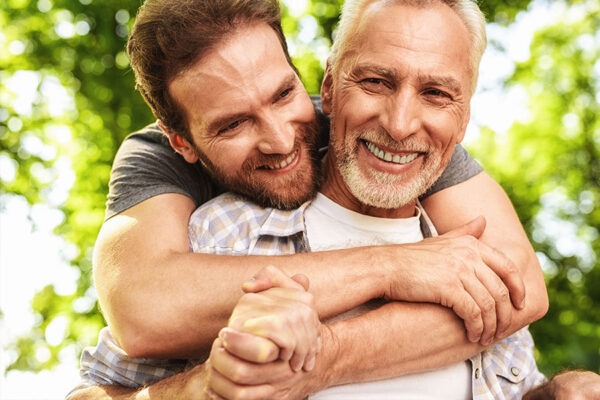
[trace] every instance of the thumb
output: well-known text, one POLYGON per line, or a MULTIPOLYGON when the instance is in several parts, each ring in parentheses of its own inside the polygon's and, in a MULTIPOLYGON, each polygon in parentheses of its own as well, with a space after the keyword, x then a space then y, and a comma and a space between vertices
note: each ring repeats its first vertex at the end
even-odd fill
POLYGON ((303 274, 297 274, 293 276, 292 277, 291 279, 300 284, 304 289, 304 290, 308 291, 309 287, 309 280, 307 276, 303 274))
POLYGON ((249 280, 248 280, 242 284, 242 290, 246 293, 255 293, 269 289, 273 287, 286 288, 306 289, 304 287, 304 283, 308 284, 308 278, 297 278, 298 274, 293 278, 288 277, 283 271, 276 267, 272 266, 269 266, 262 269, 249 280))
POLYGON ((478 239, 480 238, 484 231, 486 226, 486 220, 484 216, 479 216, 467 223, 446 233, 442 236, 449 237, 457 237, 461 236, 468 235, 472 236, 478 239))

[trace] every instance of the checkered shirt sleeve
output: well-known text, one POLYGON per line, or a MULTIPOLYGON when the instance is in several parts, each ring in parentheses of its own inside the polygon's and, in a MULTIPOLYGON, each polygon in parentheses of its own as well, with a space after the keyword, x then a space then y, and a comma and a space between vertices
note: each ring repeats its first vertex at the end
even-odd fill
POLYGON ((502 340, 471 359, 472 364, 473 400, 520 400, 525 393, 544 382, 546 378, 541 374, 536 365, 533 352, 534 348, 534 342, 527 327, 502 340))
POLYGON ((191 250, 196 253, 235 255, 283 255, 306 251, 304 212, 309 203, 305 203, 299 208, 289 211, 270 208, 263 208, 238 195, 230 193, 225 193, 199 207, 191 216, 188 230, 191 250))
POLYGON ((70 395, 83 388, 100 385, 119 385, 132 388, 140 388, 168 377, 184 370, 188 367, 197 363, 197 361, 168 359, 131 358, 121 349, 112 336, 108 328, 102 328, 97 346, 84 349, 80 363, 80 373, 81 379, 77 387, 68 394, 70 395))

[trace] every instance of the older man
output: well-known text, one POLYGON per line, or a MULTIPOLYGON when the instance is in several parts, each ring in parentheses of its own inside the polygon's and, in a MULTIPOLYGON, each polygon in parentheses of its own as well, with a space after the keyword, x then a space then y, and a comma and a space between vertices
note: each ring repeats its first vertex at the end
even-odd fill
MULTIPOLYGON (((252 254, 290 254, 304 249, 319 250, 377 243, 417 242, 434 229, 429 223, 422 232, 421 221, 427 221, 425 213, 417 204, 417 199, 439 176, 450 158, 455 145, 462 140, 469 118, 469 102, 474 89, 479 59, 485 46, 484 20, 472 2, 460 3, 468 9, 460 15, 443 2, 432 2, 426 6, 377 4, 359 6, 355 16, 364 14, 365 18, 349 23, 354 31, 353 40, 340 34, 323 87, 324 110, 332 114, 331 151, 326 160, 325 182, 320 195, 308 205, 292 211, 265 210, 228 195, 200 209, 192 221, 192 244, 195 250, 214 253, 252 254), (425 27, 434 31, 432 38, 421 29, 425 27), (477 24, 469 26, 474 14, 477 24)), ((431 333, 437 328, 441 335, 456 328, 456 318, 447 310, 436 308, 431 315, 439 315, 443 319, 429 319, 421 325, 421 334, 431 345, 431 358, 414 363, 412 371, 447 366, 433 374, 420 374, 358 387, 367 395, 383 391, 395 393, 411 386, 415 390, 436 389, 429 383, 444 379, 456 384, 451 388, 458 399, 521 392, 539 380, 532 357, 530 336, 524 330, 484 353, 463 336, 455 343, 461 345, 439 358, 431 333), (498 374, 515 383, 504 388, 498 374), (508 371, 505 357, 515 362, 508 371), (462 361, 471 356, 472 365, 462 361)), ((388 313, 407 305, 390 303, 354 319, 332 323, 333 339, 323 343, 323 357, 335 366, 354 361, 355 381, 387 378, 411 371, 398 367, 398 360, 413 343, 402 332, 412 318, 433 307, 426 305, 410 305, 409 312, 400 317, 388 313), (385 315, 386 335, 397 339, 391 353, 375 332, 358 337, 365 350, 354 353, 346 352, 333 363, 331 351, 343 336, 350 344, 348 334, 359 318, 374 319, 385 315), (358 362, 369 350, 378 366, 358 362)), ((276 73, 280 56, 270 50, 274 35, 268 26, 258 23, 239 28, 217 51, 209 52, 195 66, 197 72, 187 71, 171 83, 173 91, 192 98, 198 88, 212 90, 203 86, 228 72, 244 83, 254 82, 256 73, 238 65, 245 60, 256 69, 266 61, 276 73), (238 57, 244 49, 259 49, 256 56, 238 57)), ((227 119, 200 133, 195 141, 222 157, 236 148, 241 157, 234 160, 221 159, 220 163, 231 162, 231 179, 257 191, 279 182, 255 181, 249 171, 256 172, 256 165, 267 165, 266 159, 257 164, 252 156, 254 147, 262 143, 252 130, 244 129, 244 124, 255 124, 254 120, 237 116, 235 120, 227 119)), ((104 377, 94 383, 121 383, 128 380, 135 385, 147 384, 146 376, 136 376, 141 371, 160 379, 168 373, 168 362, 135 367, 135 360, 123 360, 110 371, 112 357, 96 350, 90 354, 88 377, 104 377)), ((393 282, 387 290, 367 293, 366 300, 382 295, 408 301, 439 302, 445 292, 414 266, 393 282)), ((198 148, 177 142, 175 147, 192 161, 199 153, 198 148)), ((333 384, 345 383, 349 374, 311 386, 309 392, 333 384)), ((307 153, 302 141, 289 149, 291 155, 307 153)), ((311 349, 308 356, 292 369, 297 370, 304 363, 312 369, 311 349)), ((445 281, 456 281, 453 272, 441 269, 445 281)), ((117 346, 107 332, 104 337, 109 351, 117 346)), ((445 397, 448 387, 443 393, 432 391, 431 396, 445 397)), ((319 362, 316 369, 323 372, 327 363, 319 362)), ((266 374, 261 379, 275 379, 278 375, 266 374)), ((231 80, 221 80, 220 85, 227 87, 231 80)), ((283 161, 287 165, 295 160, 295 156, 283 161)), ((311 373, 312 379, 328 375, 311 373)), ((193 121, 196 110, 188 110, 193 121)), ((369 273, 359 277, 368 281, 369 273)))

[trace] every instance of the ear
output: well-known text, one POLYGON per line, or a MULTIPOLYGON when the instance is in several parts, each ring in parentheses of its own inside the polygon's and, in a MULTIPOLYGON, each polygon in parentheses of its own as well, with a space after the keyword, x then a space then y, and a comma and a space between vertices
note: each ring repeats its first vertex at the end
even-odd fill
POLYGON ((188 163, 193 164, 198 162, 198 157, 194 148, 188 141, 179 134, 167 127, 163 122, 159 120, 158 125, 163 133, 167 137, 172 148, 185 159, 188 163))
POLYGON ((330 61, 328 59, 321 88, 321 94, 322 110, 325 115, 330 115, 332 108, 332 87, 333 83, 332 78, 332 74, 330 61))
POLYGON ((456 144, 458 144, 462 142, 464 138, 466 133, 467 127, 470 121, 471 111, 470 104, 464 118, 464 119, 462 123, 461 130, 460 134, 456 137, 456 144))

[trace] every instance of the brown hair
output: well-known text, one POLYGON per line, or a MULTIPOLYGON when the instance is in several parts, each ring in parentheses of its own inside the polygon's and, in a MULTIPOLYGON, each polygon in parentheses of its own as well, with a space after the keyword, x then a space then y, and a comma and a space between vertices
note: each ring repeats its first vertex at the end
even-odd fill
POLYGON ((208 51, 226 38, 243 24, 266 23, 276 32, 289 63, 293 67, 281 25, 281 16, 278 0, 146 0, 139 10, 127 45, 127 49, 136 79, 136 86, 156 116, 168 128, 193 142, 184 113, 168 91, 168 86, 176 76, 196 62, 208 51))

